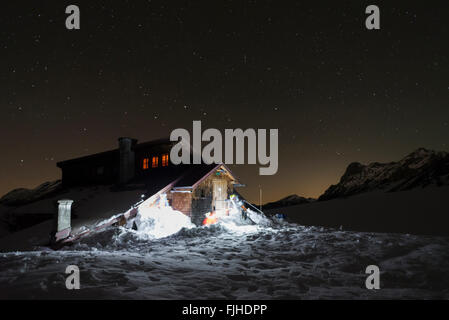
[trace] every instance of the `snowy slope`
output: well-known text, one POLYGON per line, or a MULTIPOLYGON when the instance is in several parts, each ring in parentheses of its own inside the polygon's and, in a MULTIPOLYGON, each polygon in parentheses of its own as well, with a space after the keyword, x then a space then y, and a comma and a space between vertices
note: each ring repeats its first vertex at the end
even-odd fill
POLYGON ((289 206, 294 205, 304 204, 313 202, 316 199, 302 197, 295 194, 294 194, 283 198, 277 201, 268 203, 263 205, 264 210, 265 209, 272 209, 276 208, 289 206))
MULTIPOLYGON (((314 227, 305 227, 293 224, 272 222, 254 212, 249 213, 252 220, 261 222, 257 226, 236 212, 215 225, 204 227, 195 227, 183 214, 168 207, 156 208, 141 207, 136 218, 125 227, 109 227, 58 251, 54 251, 45 247, 36 247, 33 251, 7 252, 0 254, 0 298, 7 299, 19 298, 34 299, 56 298, 127 299, 369 299, 410 299, 449 298, 449 280, 446 275, 449 269, 449 238, 340 231, 314 227), (381 290, 371 291, 364 288, 366 267, 372 264, 379 265, 381 272, 381 290), (81 289, 77 291, 65 289, 65 270, 68 265, 76 265, 80 268, 81 289)), ((11 242, 22 241, 14 234, 7 237, 11 242)), ((35 230, 38 226, 21 232, 35 230)), ((28 233, 24 238, 34 236, 28 233)))
MULTIPOLYGON (((23 217, 40 215, 49 216, 57 212, 57 200, 67 198, 74 200, 72 211, 72 229, 73 233, 77 232, 83 227, 93 227, 100 222, 113 216, 127 211, 130 207, 141 199, 141 195, 146 192, 145 187, 136 186, 134 189, 117 191, 111 186, 106 186, 84 187, 74 188, 67 190, 63 193, 57 193, 56 195, 18 207, 8 208, 7 213, 9 220, 19 217, 23 217)), ((50 234, 53 226, 53 221, 50 219, 31 227, 12 233, 6 237, 0 238, 0 251, 23 250, 32 250, 34 246, 48 243, 50 234)))
POLYGON ((318 201, 312 203, 275 209, 265 211, 269 214, 282 213, 287 215, 289 221, 295 222, 304 225, 324 226, 337 228, 341 226, 346 230, 381 232, 392 232, 443 235, 449 236, 449 186, 436 187, 431 186, 427 188, 419 188, 406 191, 392 192, 375 191, 363 193, 346 198, 318 201))
POLYGON ((51 298, 78 299, 82 298, 101 299, 111 298, 128 299, 371 299, 416 299, 449 298, 449 240, 445 238, 401 235, 347 232, 293 225, 267 227, 245 226, 230 228, 219 226, 186 228, 168 237, 149 240, 130 230, 111 228, 74 246, 57 252, 45 249, 29 252, 16 252, 0 254, 0 298, 51 298), (379 265, 381 272, 381 290, 367 290, 364 286, 366 277, 365 268, 371 264, 379 265), (69 290, 65 288, 65 268, 69 265, 77 265, 80 269, 81 290, 69 290))
POLYGON ((62 188, 60 179, 55 181, 46 182, 40 185, 33 189, 29 189, 23 188, 15 189, 7 193, 7 194, 0 198, 0 204, 11 206, 21 205, 32 202, 53 194, 61 190, 62 188))
MULTIPOLYGON (((0 219, 0 238, 1 238, 9 234, 10 234, 10 232, 7 224, 0 219)), ((1 212, 1 207, 0 210, 1 212)))

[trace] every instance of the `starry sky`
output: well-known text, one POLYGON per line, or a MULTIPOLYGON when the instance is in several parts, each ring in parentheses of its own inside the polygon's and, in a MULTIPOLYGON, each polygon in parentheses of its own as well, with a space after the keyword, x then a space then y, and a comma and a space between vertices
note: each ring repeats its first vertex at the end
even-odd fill
POLYGON ((449 133, 449 24, 447 18, 447 1, 375 1, 381 12, 381 30, 370 31, 365 28, 365 8, 374 1, 269 1, 265 0, 193 1, 111 1, 7 1, 0 3, 0 195, 16 187, 34 187, 43 182, 61 177, 55 162, 115 148, 119 136, 131 136, 142 142, 168 136, 174 128, 191 128, 193 120, 201 120, 204 128, 279 128, 279 172, 273 176, 258 176, 258 165, 232 166, 234 171, 247 186, 241 193, 257 203, 260 187, 263 191, 263 203, 294 193, 317 198, 330 184, 337 183, 349 162, 395 161, 419 147, 448 151, 449 133), (79 5, 81 13, 81 30, 65 29, 65 7, 71 4, 79 5))

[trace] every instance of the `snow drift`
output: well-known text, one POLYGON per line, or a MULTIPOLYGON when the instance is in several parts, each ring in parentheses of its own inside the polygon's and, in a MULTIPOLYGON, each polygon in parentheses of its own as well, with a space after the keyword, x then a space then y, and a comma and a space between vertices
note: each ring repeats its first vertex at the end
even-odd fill
POLYGON ((165 237, 177 233, 183 228, 187 228, 187 229, 195 227, 195 225, 191 223, 190 218, 181 212, 174 210, 171 207, 167 206, 165 207, 143 207, 139 208, 138 213, 134 221, 130 221, 130 224, 136 228, 138 234, 149 239, 155 239, 165 237))
POLYGON ((263 227, 255 225, 236 226, 233 231, 226 228, 225 224, 220 223, 206 227, 183 228, 178 232, 166 237, 145 240, 136 230, 125 228, 110 228, 85 240, 81 243, 56 252, 45 248, 32 252, 14 252, 0 254, 0 298, 117 299, 333 299, 447 299, 449 295, 448 264, 449 242, 447 238, 350 232, 287 224, 283 226, 263 227), (367 290, 364 286, 366 277, 365 269, 368 264, 377 264, 382 271, 381 290, 367 290), (65 268, 69 265, 77 265, 81 271, 81 290, 66 290, 65 285, 65 268))
POLYGON ((129 299, 324 299, 336 298, 353 299, 433 299, 447 299, 449 295, 447 278, 449 243, 448 238, 387 234, 359 233, 312 227, 305 227, 289 223, 279 224, 250 209, 246 220, 239 211, 233 210, 213 225, 196 227, 180 212, 166 206, 140 209, 136 217, 125 227, 109 227, 82 239, 73 245, 54 251, 44 247, 28 252, 12 252, 0 254, 0 298, 129 299), (378 264, 382 271, 382 290, 366 290, 363 285, 366 278, 365 269, 368 264, 378 264), (66 290, 65 285, 65 268, 69 265, 77 265, 81 271, 81 290, 66 290))

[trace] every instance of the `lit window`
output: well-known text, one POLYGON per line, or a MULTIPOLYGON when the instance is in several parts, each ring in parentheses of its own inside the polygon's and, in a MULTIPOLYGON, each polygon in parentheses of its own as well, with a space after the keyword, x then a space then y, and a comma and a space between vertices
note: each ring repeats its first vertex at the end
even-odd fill
POLYGON ((152 156, 152 168, 154 168, 158 167, 158 156, 154 156, 153 158, 152 156))
POLYGON ((149 168, 149 160, 148 158, 144 158, 143 161, 143 169, 145 170, 149 168))
POLYGON ((169 157, 168 159, 168 154, 163 154, 162 157, 162 166, 168 166, 168 161, 169 157))

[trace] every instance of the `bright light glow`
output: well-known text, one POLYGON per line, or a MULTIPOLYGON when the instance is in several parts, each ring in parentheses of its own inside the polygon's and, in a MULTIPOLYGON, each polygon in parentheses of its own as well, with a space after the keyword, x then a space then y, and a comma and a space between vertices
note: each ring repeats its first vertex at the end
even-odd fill
POLYGON ((135 223, 137 227, 137 233, 151 239, 163 238, 178 232, 183 228, 192 228, 196 226, 190 222, 190 218, 179 211, 174 210, 169 206, 151 207, 143 206, 139 208, 138 213, 135 219, 135 223))
MULTIPOLYGON (((190 229, 195 227, 188 216, 170 207, 167 200, 166 194, 161 194, 158 199, 152 206, 140 206, 136 217, 132 223, 137 227, 136 235, 137 234, 147 239, 156 239, 166 237, 176 233, 185 228, 190 229)), ((215 224, 219 225, 232 232, 245 233, 251 233, 256 232, 262 227, 270 227, 272 222, 262 214, 251 210, 244 207, 242 202, 233 198, 229 203, 229 208, 207 213, 202 225, 206 227, 215 224), (242 214, 242 208, 246 209, 246 220, 242 214)))

